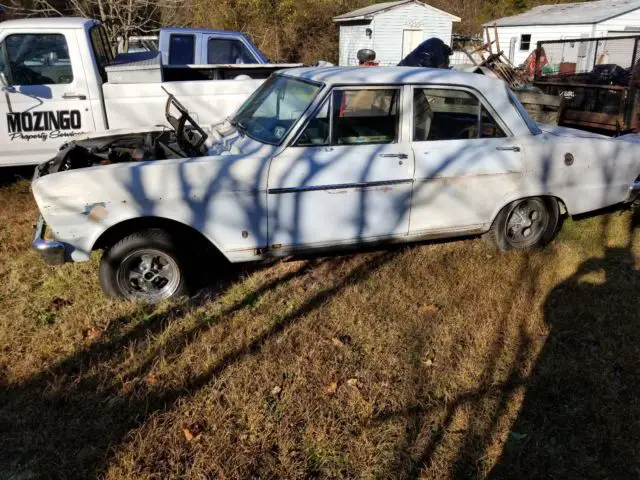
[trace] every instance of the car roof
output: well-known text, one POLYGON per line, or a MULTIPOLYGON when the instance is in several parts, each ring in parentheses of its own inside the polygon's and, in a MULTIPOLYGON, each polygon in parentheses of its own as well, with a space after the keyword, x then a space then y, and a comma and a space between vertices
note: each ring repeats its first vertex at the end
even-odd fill
POLYGON ((79 28, 84 28, 100 23, 97 21, 92 19, 77 17, 50 17, 46 18, 31 18, 8 20, 0 23, 0 29, 9 28, 68 28, 72 29, 79 28))
POLYGON ((354 84, 400 84, 433 83, 466 86, 471 86, 479 90, 485 90, 497 88, 504 89, 506 84, 501 80, 478 74, 445 69, 413 67, 332 67, 318 67, 296 68, 283 71, 282 74, 311 81, 320 82, 330 85, 343 84, 347 85, 354 84))

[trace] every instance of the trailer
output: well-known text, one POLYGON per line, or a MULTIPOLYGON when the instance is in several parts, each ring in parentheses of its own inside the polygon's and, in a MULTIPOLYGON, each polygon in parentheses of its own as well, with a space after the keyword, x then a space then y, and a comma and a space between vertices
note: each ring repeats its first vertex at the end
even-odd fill
POLYGON ((538 42, 535 54, 535 61, 533 69, 534 85, 546 93, 563 97, 565 103, 559 123, 575 127, 602 131, 611 134, 618 134, 636 131, 640 128, 640 35, 630 36, 621 36, 579 39, 568 39, 538 42))

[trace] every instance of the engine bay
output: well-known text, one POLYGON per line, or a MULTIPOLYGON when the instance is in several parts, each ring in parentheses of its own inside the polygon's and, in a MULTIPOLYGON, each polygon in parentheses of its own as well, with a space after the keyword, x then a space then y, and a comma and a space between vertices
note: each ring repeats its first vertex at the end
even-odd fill
POLYGON ((199 157, 207 154, 206 140, 208 136, 189 114, 185 107, 177 101, 173 95, 169 94, 164 114, 172 128, 156 128, 147 132, 101 136, 84 140, 70 141, 61 147, 55 158, 38 166, 37 171, 39 176, 68 170, 120 163, 199 157))

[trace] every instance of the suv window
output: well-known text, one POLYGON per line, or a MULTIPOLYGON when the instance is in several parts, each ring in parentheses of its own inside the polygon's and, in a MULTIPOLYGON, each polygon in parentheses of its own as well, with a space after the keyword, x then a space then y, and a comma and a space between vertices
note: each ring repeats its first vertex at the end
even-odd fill
POLYGON ((335 145, 380 144, 397 142, 398 136, 399 115, 398 110, 399 89, 352 89, 333 91, 332 113, 331 117, 332 125, 332 136, 331 143, 335 145))
POLYGON ((504 132, 488 111, 484 108, 476 97, 468 92, 455 90, 435 89, 415 89, 413 103, 413 141, 430 141, 505 137, 504 132))
POLYGON ((195 36, 191 34, 173 34, 170 36, 169 55, 169 65, 186 65, 193 64, 195 60, 195 36))
POLYGON ((214 38, 209 38, 207 46, 207 60, 208 64, 252 64, 257 62, 254 57, 242 41, 236 39, 214 38))
POLYGON ((73 81, 73 73, 66 40, 63 34, 15 34, 7 37, 5 43, 12 83, 16 85, 43 85, 68 84, 73 81))

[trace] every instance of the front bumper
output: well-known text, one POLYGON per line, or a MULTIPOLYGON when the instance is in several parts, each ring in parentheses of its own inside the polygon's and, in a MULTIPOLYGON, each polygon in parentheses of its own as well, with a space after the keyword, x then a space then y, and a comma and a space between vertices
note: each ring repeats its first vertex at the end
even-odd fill
POLYGON ((62 242, 45 240, 44 235, 45 237, 46 224, 42 216, 40 216, 36 228, 34 238, 32 243, 32 247, 43 259, 48 265, 60 265, 65 263, 65 246, 62 242))

